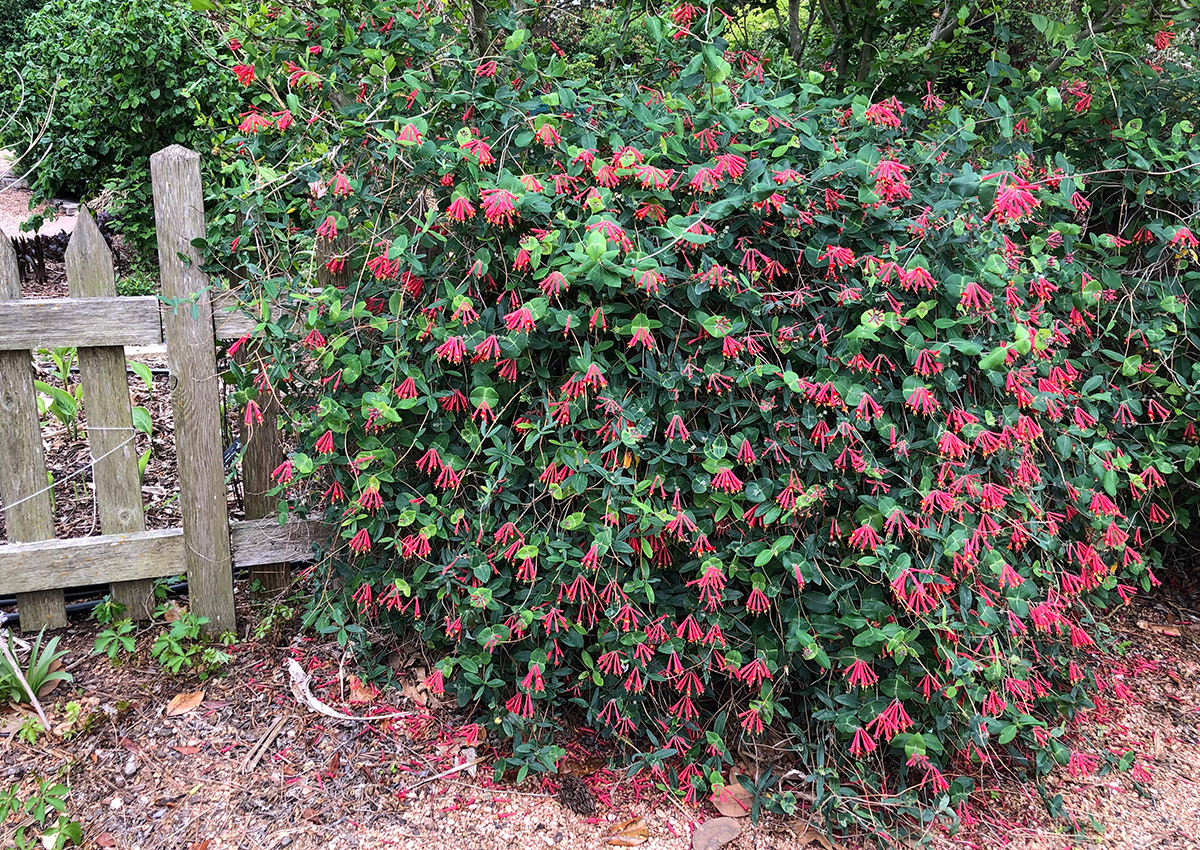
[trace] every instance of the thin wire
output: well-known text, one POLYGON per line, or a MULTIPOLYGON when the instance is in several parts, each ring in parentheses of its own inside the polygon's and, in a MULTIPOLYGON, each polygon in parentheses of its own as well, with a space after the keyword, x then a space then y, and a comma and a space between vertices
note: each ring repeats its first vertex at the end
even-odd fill
MULTIPOLYGON (((86 465, 79 468, 61 479, 10 504, 3 506, 3 510, 7 511, 21 504, 37 497, 53 489, 56 484, 64 482, 77 476, 86 470, 94 468, 97 463, 112 454, 122 449, 136 438, 136 431, 131 436, 100 456, 94 458, 86 465)), ((123 428, 97 428, 94 430, 126 430, 123 428)))

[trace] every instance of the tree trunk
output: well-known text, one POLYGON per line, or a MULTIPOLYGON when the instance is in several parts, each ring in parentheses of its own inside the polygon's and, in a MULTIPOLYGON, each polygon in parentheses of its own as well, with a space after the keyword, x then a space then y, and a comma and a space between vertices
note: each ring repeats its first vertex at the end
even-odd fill
POLYGON ((801 32, 799 24, 799 18, 800 0, 788 0, 788 36, 789 52, 794 62, 800 62, 802 52, 801 37, 801 32))
POLYGON ((472 45, 477 55, 482 56, 487 52, 490 42, 490 36, 488 30, 488 8, 485 0, 470 0, 470 19, 469 28, 472 45))

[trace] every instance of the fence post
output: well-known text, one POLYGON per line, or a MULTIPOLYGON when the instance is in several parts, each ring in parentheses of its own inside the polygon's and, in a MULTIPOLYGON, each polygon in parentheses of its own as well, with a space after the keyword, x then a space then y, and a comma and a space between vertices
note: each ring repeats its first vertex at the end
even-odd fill
MULTIPOLYGON (((0 499, 3 503, 8 539, 13 542, 33 542, 55 537, 52 503, 48 483, 33 376, 31 357, 29 351, 0 351, 0 461, 0 499)), ((67 624, 63 593, 61 589, 16 595, 21 627, 25 631, 63 627, 67 624)), ((20 299, 20 281, 15 250, 7 237, 0 231, 0 300, 20 299)))
POLYGON ((231 557, 222 444, 220 379, 217 371, 212 306, 207 275, 200 270, 200 257, 192 242, 206 237, 199 154, 176 144, 152 154, 150 162, 163 297, 176 300, 163 317, 173 386, 172 394, 181 506, 191 611, 210 620, 206 629, 212 633, 235 628, 231 557))
MULTIPOLYGON (((80 347, 78 354, 89 445, 94 468, 95 497, 102 535, 145 531, 145 518, 131 410, 124 346, 80 347)), ((70 296, 74 298, 113 297, 117 295, 112 254, 89 211, 82 207, 64 257, 70 296)), ((153 580, 112 583, 111 595, 133 619, 149 619, 153 609, 153 580)))

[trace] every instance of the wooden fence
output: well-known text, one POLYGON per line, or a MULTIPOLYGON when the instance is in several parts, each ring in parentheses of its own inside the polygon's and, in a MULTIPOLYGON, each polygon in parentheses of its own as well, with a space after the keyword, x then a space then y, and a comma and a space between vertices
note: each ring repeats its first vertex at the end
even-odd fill
POLYGON ((65 258, 70 298, 22 300, 15 252, 7 237, 0 233, 0 493, 10 543, 0 546, 0 593, 15 593, 23 631, 66 626, 63 588, 110 583, 112 596, 133 616, 144 619, 151 612, 153 579, 187 573, 190 610, 208 619, 211 632, 235 628, 232 566, 249 566, 253 577, 269 590, 287 583, 287 562, 310 558, 316 523, 290 522, 281 527, 273 517, 269 477, 281 454, 273 420, 242 436, 245 520, 230 523, 226 501, 217 341, 241 338, 255 326, 245 315, 214 310, 212 292, 192 242, 206 235, 199 154, 175 145, 150 157, 163 302, 156 297, 117 297, 112 256, 90 213, 81 209, 65 258), (49 347, 77 347, 101 536, 56 540, 34 382, 31 350, 49 347), (168 352, 182 528, 146 531, 123 346, 157 344, 165 340, 168 352))

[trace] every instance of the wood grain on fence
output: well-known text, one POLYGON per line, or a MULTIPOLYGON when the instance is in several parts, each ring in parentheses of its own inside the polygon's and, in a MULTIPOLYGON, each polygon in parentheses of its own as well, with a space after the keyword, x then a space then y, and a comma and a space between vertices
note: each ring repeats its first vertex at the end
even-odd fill
POLYGON ((192 243, 206 236, 199 154, 175 144, 150 156, 162 295, 178 304, 164 318, 173 388, 172 396, 186 564, 193 612, 207 618, 210 632, 235 628, 231 557, 223 462, 220 386, 215 350, 212 307, 208 278, 200 269, 200 256, 192 243))
POLYGON ((163 340, 160 313, 160 301, 154 296, 116 297, 114 291, 113 297, 91 298, 85 301, 74 298, 25 300, 0 302, 0 350, 24 350, 49 348, 159 344, 163 340))
MULTIPOLYGON (((145 518, 132 417, 124 348, 118 345, 78 348, 78 356, 89 445, 93 466, 94 494, 102 535, 145 531, 145 518)), ((111 252, 88 210, 81 209, 65 255, 65 263, 70 295, 79 298, 116 297, 115 274, 111 252)), ((153 581, 143 580, 111 584, 111 596, 132 619, 149 619, 153 608, 153 581)))
MULTIPOLYGON (((0 586, 7 592, 26 593, 46 588, 59 588, 117 581, 134 581, 180 575, 185 561, 185 541, 183 529, 168 529, 27 543, 0 545, 0 586)), ((261 520, 230 523, 232 564, 241 568, 279 562, 311 560, 314 543, 326 541, 332 529, 322 522, 291 519, 281 527, 275 518, 261 520)), ((189 595, 194 611, 198 591, 189 587, 189 595)))
MULTIPOLYGON (((18 542, 47 540, 54 537, 54 522, 33 379, 32 357, 29 350, 0 351, 0 462, 0 492, 9 539, 18 542)), ((62 589, 46 589, 35 592, 17 594, 22 629, 26 631, 66 626, 66 614, 62 589)), ((0 303, 20 299, 20 284, 15 251, 7 237, 0 232, 0 303)))

